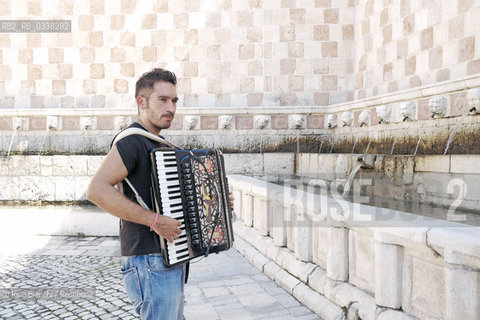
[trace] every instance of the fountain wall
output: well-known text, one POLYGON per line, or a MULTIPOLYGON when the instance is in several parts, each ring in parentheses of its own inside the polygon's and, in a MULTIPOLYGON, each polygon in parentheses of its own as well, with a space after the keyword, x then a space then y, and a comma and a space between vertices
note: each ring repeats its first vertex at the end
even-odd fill
MULTIPOLYGON (((480 121, 474 108, 480 104, 480 77, 472 76, 459 80, 451 81, 378 97, 334 105, 320 110, 314 107, 266 107, 229 109, 211 108, 179 108, 172 127, 163 133, 175 143, 187 147, 216 147, 228 152, 274 152, 355 153, 410 154, 478 154, 480 150, 478 125, 480 121), (445 150, 450 137, 449 149, 445 150), (442 106, 437 110, 437 103, 442 106)), ((135 119, 136 110, 84 109, 80 110, 44 109, 2 109, 0 123, 1 150, 6 154, 105 154, 114 135, 122 128, 135 119)))
POLYGON ((295 190, 288 185, 279 185, 249 177, 233 175, 230 179, 235 197, 236 219, 234 228, 237 234, 236 246, 252 263, 308 307, 325 319, 476 319, 480 316, 479 297, 480 265, 479 228, 449 221, 444 221, 350 202, 305 191, 295 190))

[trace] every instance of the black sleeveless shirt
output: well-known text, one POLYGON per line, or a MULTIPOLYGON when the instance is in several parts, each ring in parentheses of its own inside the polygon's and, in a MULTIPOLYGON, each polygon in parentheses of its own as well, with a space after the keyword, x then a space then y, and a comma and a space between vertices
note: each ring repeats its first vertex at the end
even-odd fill
MULTIPOLYGON (((151 173, 150 151, 163 145, 140 135, 130 135, 118 141, 116 145, 123 162, 128 172, 128 178, 146 204, 152 209, 152 201, 151 190, 152 186, 151 173)), ((120 232, 121 252, 122 256, 142 255, 156 253, 161 253, 161 247, 159 237, 156 233, 150 230, 149 226, 146 226, 128 221, 120 220, 120 232)), ((125 181, 122 181, 122 185, 124 194, 133 201, 137 202, 134 193, 125 181)), ((128 127, 140 128, 147 131, 144 127, 135 122, 128 127)))

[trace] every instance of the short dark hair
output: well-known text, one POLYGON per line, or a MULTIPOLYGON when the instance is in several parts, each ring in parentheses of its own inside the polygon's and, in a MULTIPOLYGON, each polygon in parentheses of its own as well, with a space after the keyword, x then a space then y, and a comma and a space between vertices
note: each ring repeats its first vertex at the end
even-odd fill
POLYGON ((173 72, 160 68, 155 68, 150 71, 145 73, 137 80, 136 85, 135 98, 143 94, 145 90, 148 94, 147 95, 147 99, 155 83, 159 81, 164 81, 169 82, 176 86, 177 81, 176 76, 173 72))

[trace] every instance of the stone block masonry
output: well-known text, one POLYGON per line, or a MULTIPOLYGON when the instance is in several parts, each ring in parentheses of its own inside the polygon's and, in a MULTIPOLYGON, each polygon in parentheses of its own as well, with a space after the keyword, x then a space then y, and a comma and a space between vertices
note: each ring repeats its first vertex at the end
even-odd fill
POLYGON ((6 19, 63 19, 71 21, 72 33, 3 33, 0 38, 0 90, 3 96, 0 107, 14 109, 47 108, 135 108, 133 95, 136 78, 153 67, 164 67, 175 71, 179 79, 179 89, 184 97, 178 104, 184 107, 213 107, 300 106, 338 103, 352 100, 354 87, 344 85, 353 83, 353 39, 354 7, 352 1, 343 1, 341 5, 308 2, 294 6, 287 2, 223 1, 207 3, 184 1, 174 4, 167 1, 116 1, 112 3, 104 0, 74 4, 67 0, 38 1, 26 6, 11 0, 3 2, 1 15, 6 19), (323 72, 314 72, 319 60, 325 62, 323 72), (336 67, 340 61, 350 66, 349 70, 336 67), (314 99, 317 94, 324 95, 324 100, 314 99), (289 64, 281 70, 279 66, 289 64))
MULTIPOLYGON (((385 222, 383 209, 360 205, 356 207, 346 203, 340 204, 325 200, 323 195, 316 195, 314 201, 308 202, 308 198, 303 198, 309 217, 317 223, 302 230, 312 236, 295 237, 296 246, 290 247, 275 239, 281 232, 277 229, 293 229, 298 221, 286 219, 282 225, 274 219, 273 234, 265 234, 264 230, 237 218, 234 225, 238 250, 257 267, 300 301, 324 319, 445 319, 478 319, 480 315, 478 304, 478 283, 480 266, 479 245, 479 228, 452 222, 439 221, 432 218, 426 220, 406 218, 406 214, 397 211, 398 215, 385 222), (303 248, 311 246, 315 252, 311 258, 302 254, 303 248), (353 214, 356 209, 363 219, 347 218, 347 214, 353 214), (313 204, 323 202, 328 204, 321 208, 313 204), (343 207, 339 216, 338 207, 343 207)), ((253 178, 233 175, 229 179, 236 194, 247 194, 255 199, 264 199, 265 188, 269 189, 269 184, 253 178)), ((295 199, 279 195, 277 191, 269 198, 276 206, 291 207, 295 199)), ((268 211, 257 212, 252 206, 253 215, 270 215, 268 211)), ((295 235, 286 231, 287 242, 295 235)), ((298 207, 291 215, 306 211, 298 207)), ((284 186, 284 194, 289 193, 288 186, 284 186)), ((278 190, 278 186, 271 185, 272 190, 278 190)), ((244 207, 241 214, 246 215, 244 207)))

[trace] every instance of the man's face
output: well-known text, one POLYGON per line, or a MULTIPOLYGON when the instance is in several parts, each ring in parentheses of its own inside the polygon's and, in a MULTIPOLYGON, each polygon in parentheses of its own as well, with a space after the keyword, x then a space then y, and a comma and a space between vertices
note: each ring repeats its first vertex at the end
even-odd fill
POLYGON ((176 108, 176 104, 178 100, 176 89, 174 85, 169 82, 163 81, 157 81, 154 85, 148 100, 144 101, 144 107, 140 115, 141 119, 145 125, 152 128, 146 128, 159 130, 169 128, 175 114, 176 108))

